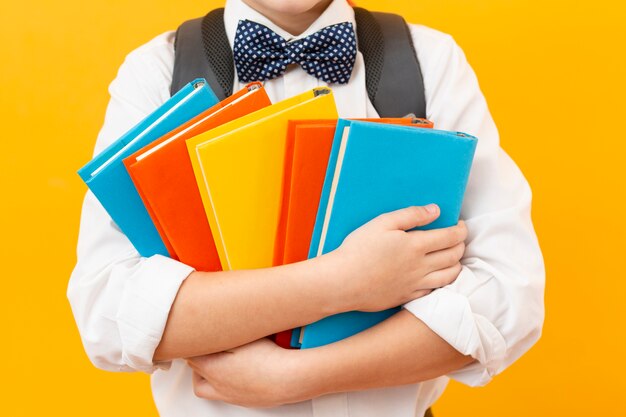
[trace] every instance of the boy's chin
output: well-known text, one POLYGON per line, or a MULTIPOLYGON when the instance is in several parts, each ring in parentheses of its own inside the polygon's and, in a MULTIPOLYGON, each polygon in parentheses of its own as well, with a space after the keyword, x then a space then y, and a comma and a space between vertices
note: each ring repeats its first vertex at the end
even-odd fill
POLYGON ((244 0, 245 3, 258 10, 262 10, 285 15, 299 15, 307 12, 317 7, 322 7, 328 4, 332 0, 244 0))

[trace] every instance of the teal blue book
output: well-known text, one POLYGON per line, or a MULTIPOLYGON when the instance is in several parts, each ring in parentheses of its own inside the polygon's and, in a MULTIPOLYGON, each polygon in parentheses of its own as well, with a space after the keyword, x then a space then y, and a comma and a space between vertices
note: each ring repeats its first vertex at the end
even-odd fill
POLYGON ((292 331, 291 341, 290 343, 291 347, 296 348, 301 348, 301 344, 300 339, 302 328, 293 328, 292 331))
MULTIPOLYGON (((440 207, 441 215, 436 221, 418 229, 430 229, 448 227, 457 224, 477 142, 476 138, 463 133, 340 119, 336 130, 309 251, 309 259, 335 250, 351 232, 381 214, 410 206, 418 206, 435 203, 440 207)), ((332 343, 346 338, 372 327, 399 311, 399 307, 379 312, 364 312, 354 311, 330 316, 302 328, 299 338, 300 348, 312 348, 332 343)))
POLYGON ((147 257, 157 254, 168 256, 168 252, 141 199, 123 163, 123 159, 185 123, 217 103, 217 98, 204 79, 196 79, 184 87, 162 105, 104 150, 78 171, 79 175, 103 206, 116 224, 127 237, 141 255, 147 257))

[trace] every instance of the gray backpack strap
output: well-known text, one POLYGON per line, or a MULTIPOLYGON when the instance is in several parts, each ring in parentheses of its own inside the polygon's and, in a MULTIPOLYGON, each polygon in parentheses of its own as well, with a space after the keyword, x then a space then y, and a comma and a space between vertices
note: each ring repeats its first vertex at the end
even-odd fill
MULTIPOLYGON (((368 96, 381 117, 401 117, 410 114, 420 118, 426 118, 426 107, 422 74, 407 24, 402 17, 388 13, 370 12, 361 8, 354 8, 357 27, 358 47, 364 57, 366 72, 366 81, 368 96)), ((204 17, 183 23, 177 31, 175 46, 175 61, 171 89, 172 95, 193 79, 201 77, 206 78, 211 88, 221 100, 232 94, 234 75, 233 55, 224 28, 223 9, 215 9, 204 17)))
POLYGON ((381 117, 401 117, 411 113, 420 118, 426 118, 426 104, 422 72, 418 61, 409 29, 404 19, 400 16, 388 13, 370 12, 362 8, 354 7, 357 27, 357 34, 359 49, 363 55, 366 69, 366 82, 369 98, 381 117))
POLYGON ((185 22, 177 29, 175 44, 175 60, 170 93, 174 94, 189 82, 197 78, 205 78, 216 96, 221 100, 231 95, 234 81, 234 67, 232 51, 225 31, 223 16, 224 9, 220 8, 209 12, 206 16, 185 22))

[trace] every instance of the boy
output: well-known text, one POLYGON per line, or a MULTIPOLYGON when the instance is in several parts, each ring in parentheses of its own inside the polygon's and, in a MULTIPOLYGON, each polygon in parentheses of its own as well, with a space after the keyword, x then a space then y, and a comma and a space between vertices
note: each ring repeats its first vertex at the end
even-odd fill
MULTIPOLYGON (((85 199, 78 248, 78 261, 67 291, 87 352, 94 365, 107 370, 151 372, 154 398, 162 416, 249 416, 421 416, 443 392, 449 376, 470 385, 482 385, 528 350, 539 337, 543 318, 543 263, 530 218, 531 191, 518 168, 498 146, 498 134, 474 75, 459 48, 449 36, 421 26, 409 26, 424 77, 428 116, 441 129, 465 131, 480 138, 462 212, 465 222, 448 229, 403 233, 416 226, 432 222, 439 214, 436 206, 408 208, 381 216, 352 233, 336 252, 305 262, 265 270, 204 273, 165 257, 140 258, 90 192, 85 199), (403 310, 378 326, 343 341, 320 348, 300 351, 283 350, 262 337, 289 328, 297 327, 341 311, 357 310, 374 311, 403 303, 403 310)), ((172 31, 152 40, 129 55, 110 87, 111 100, 96 147, 96 154, 169 97, 174 55, 172 31)), ((286 39, 301 39, 331 25, 348 22, 355 26, 353 10, 345 0, 227 0, 224 15, 226 31, 232 48, 241 19, 260 23, 286 39)), ((348 83, 332 85, 340 117, 378 117, 366 93, 363 57, 357 54, 348 83)), ((296 65, 290 65, 283 75, 265 81, 265 87, 273 102, 325 84, 296 65)), ((235 74, 234 92, 246 84, 235 74)))

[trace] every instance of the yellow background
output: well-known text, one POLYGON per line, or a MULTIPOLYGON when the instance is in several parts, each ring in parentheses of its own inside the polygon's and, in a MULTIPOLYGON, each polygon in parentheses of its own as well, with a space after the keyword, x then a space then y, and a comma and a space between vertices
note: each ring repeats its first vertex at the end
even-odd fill
MULTIPOLYGON (((423 23, 452 34, 465 51, 476 72, 502 135, 502 144, 522 168, 534 190, 534 219, 547 263, 547 318, 542 339, 530 352, 485 388, 472 389, 453 383, 434 409, 438 417, 495 416, 549 416, 626 415, 624 374, 626 281, 624 274, 624 179, 626 146, 623 132, 625 85, 624 10, 621 1, 484 1, 360 1, 360 6, 403 13, 410 21, 423 23)), ((146 375, 108 373, 94 369, 84 353, 64 292, 73 264, 81 201, 86 189, 74 172, 89 159, 108 99, 107 86, 127 53, 152 37, 218 5, 219 1, 165 0, 53 1, 3 1, 0 7, 0 93, 1 141, 0 158, 2 284, 0 301, 2 376, 0 415, 155 416, 146 375)))

